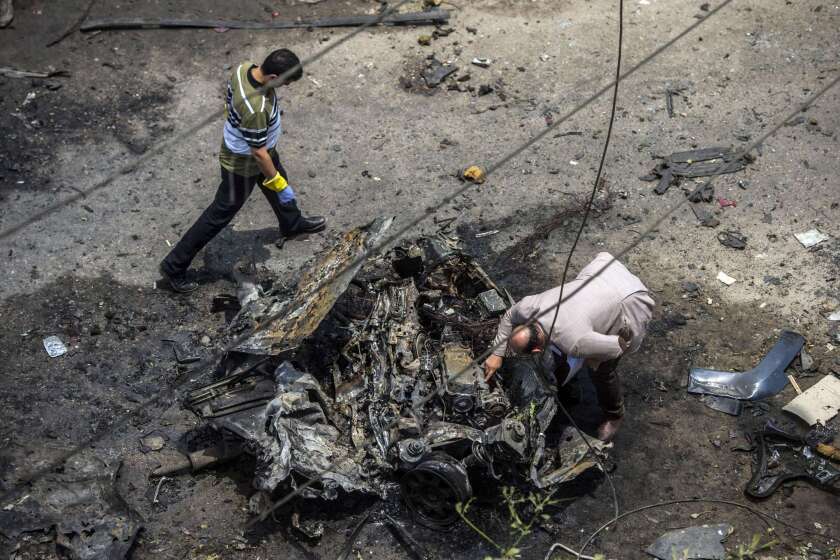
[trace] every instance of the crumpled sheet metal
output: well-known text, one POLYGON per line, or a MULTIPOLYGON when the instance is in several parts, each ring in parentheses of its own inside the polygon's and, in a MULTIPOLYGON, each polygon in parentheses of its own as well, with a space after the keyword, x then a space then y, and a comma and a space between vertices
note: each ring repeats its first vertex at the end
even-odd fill
POLYGON ((26 532, 55 530, 55 546, 62 552, 62 556, 76 560, 120 559, 126 557, 141 528, 141 517, 129 507, 117 492, 114 486, 118 468, 109 467, 97 459, 76 458, 68 462, 64 474, 39 480, 24 494, 14 498, 0 508, 0 533, 12 540, 26 532))
POLYGON ((337 490, 356 491, 382 495, 383 489, 372 480, 366 477, 360 462, 361 456, 357 456, 362 450, 357 451, 340 441, 340 432, 328 423, 321 402, 312 402, 310 395, 318 395, 316 401, 321 401, 330 406, 332 401, 322 390, 320 385, 311 374, 298 371, 288 362, 283 362, 276 371, 277 396, 267 404, 263 413, 268 427, 267 434, 259 435, 258 467, 254 482, 256 488, 269 492, 275 490, 279 484, 290 477, 292 471, 304 477, 311 478, 319 477, 323 491, 308 489, 303 493, 304 497, 321 497, 334 500, 338 495, 337 490))
POLYGON ((779 340, 757 366, 743 373, 721 371, 702 368, 691 368, 689 377, 688 393, 707 394, 744 400, 761 400, 777 394, 787 385, 788 381, 785 370, 804 345, 805 339, 800 334, 790 331, 783 331, 779 340))
POLYGON ((686 560, 724 560, 726 556, 726 551, 721 543, 733 532, 733 525, 723 523, 722 524, 695 526, 668 532, 659 537, 646 551, 650 555, 663 560, 671 560, 675 559, 686 560))
POLYGON ((276 355, 297 347, 302 340, 314 332, 364 264, 363 260, 348 269, 349 265, 381 240, 394 218, 379 218, 366 226, 353 229, 342 236, 331 250, 323 255, 299 280, 297 291, 292 299, 287 301, 256 300, 243 307, 234 322, 239 328, 256 326, 265 318, 279 312, 284 311, 283 318, 274 322, 272 326, 253 335, 236 348, 237 351, 262 355, 276 355))
MULTIPOLYGON (((604 460, 607 456, 608 450, 612 448, 612 444, 601 441, 596 438, 588 438, 589 446, 577 430, 569 426, 561 438, 562 443, 556 448, 556 457, 552 460, 541 462, 542 456, 535 456, 531 468, 531 480, 540 489, 547 488, 572 481, 591 468, 600 468, 599 459, 604 460), (541 469, 537 469, 537 464, 541 464, 541 469), (594 456, 592 450, 596 453, 599 457, 594 456)), ((541 448, 540 455, 544 452, 541 448)))

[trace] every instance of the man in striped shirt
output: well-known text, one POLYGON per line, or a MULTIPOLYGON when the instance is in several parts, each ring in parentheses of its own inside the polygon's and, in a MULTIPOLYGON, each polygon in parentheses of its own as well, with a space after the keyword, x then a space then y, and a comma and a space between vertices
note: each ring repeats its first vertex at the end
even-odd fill
POLYGON ((236 67, 227 85, 225 119, 222 144, 219 157, 222 179, 214 200, 161 263, 160 272, 174 291, 183 293, 193 291, 198 286, 187 278, 186 271, 197 253, 231 221, 250 195, 256 182, 270 204, 278 220, 281 234, 284 238, 305 233, 313 233, 324 229, 326 220, 321 216, 303 217, 297 206, 294 190, 287 182, 287 175, 278 158, 276 147, 281 131, 281 112, 277 95, 272 87, 265 87, 283 77, 283 81, 276 88, 301 79, 303 73, 299 58, 287 48, 271 52, 260 66, 245 62, 236 67))

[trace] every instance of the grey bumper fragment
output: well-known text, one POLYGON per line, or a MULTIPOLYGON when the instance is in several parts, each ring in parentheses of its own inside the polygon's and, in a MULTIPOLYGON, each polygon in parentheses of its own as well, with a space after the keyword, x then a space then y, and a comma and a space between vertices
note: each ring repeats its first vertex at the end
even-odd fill
POLYGON ((689 376, 688 393, 705 394, 744 400, 761 400, 779 393, 788 382, 784 371, 800 351, 804 344, 804 339, 800 334, 790 331, 783 331, 780 339, 756 367, 742 373, 721 371, 702 368, 691 368, 689 376))

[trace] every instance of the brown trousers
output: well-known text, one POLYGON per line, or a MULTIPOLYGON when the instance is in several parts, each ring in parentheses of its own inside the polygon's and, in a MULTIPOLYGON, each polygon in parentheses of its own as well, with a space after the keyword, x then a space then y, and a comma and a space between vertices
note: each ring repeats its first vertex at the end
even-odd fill
POLYGON ((623 417, 625 410, 624 404, 623 391, 620 378, 617 371, 617 366, 620 358, 601 363, 595 370, 590 369, 590 376, 595 387, 598 401, 606 416, 613 419, 623 417))

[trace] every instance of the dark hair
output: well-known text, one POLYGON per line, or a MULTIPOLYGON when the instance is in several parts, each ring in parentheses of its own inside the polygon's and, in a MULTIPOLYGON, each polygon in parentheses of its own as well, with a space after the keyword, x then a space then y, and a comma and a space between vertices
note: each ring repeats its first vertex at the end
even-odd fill
POLYGON ((528 341, 526 345, 522 351, 523 354, 527 354, 531 353, 538 347, 540 340, 539 325, 535 322, 526 325, 528 332, 529 336, 528 341))
POLYGON ((290 83, 299 80, 303 75, 302 65, 297 55, 288 49, 279 49, 270 53, 263 62, 260 68, 265 75, 271 75, 282 76, 287 72, 291 72, 284 81, 284 83, 290 83))

